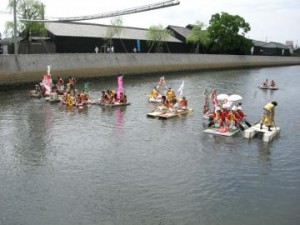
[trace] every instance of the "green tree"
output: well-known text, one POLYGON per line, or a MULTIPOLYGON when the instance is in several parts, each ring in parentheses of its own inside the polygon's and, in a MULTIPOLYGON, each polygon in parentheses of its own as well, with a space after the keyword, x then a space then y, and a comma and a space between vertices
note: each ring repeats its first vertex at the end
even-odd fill
MULTIPOLYGON (((167 42, 166 41, 171 34, 172 36, 172 32, 170 30, 164 29, 162 25, 158 24, 160 25, 155 26, 155 25, 150 27, 146 35, 148 40, 147 41, 148 46, 150 46, 150 48, 148 52, 150 52, 153 47, 155 47, 155 52, 162 52, 163 50, 163 44, 167 42)), ((168 46, 166 45, 167 48, 169 53, 170 53, 168 46)))
MULTIPOLYGON (((44 5, 38 0, 16 0, 16 4, 17 18, 20 19, 36 20, 43 19, 44 17, 44 5)), ((30 35, 45 36, 46 34, 46 30, 44 26, 44 23, 40 22, 34 22, 20 21, 18 22, 17 31, 17 36, 19 36, 25 39, 29 39, 30 35)), ((5 32, 8 37, 10 37, 14 36, 14 22, 10 21, 6 23, 6 27, 5 32)), ((13 11, 14 5, 14 0, 9 0, 8 8, 12 11, 13 11)))
POLYGON ((210 25, 207 29, 209 36, 212 41, 212 52, 216 53, 233 54, 249 54, 252 44, 251 40, 245 38, 245 34, 251 29, 249 24, 241 17, 237 15, 231 15, 227 13, 223 12, 220 15, 219 13, 212 15, 212 16, 209 22, 210 25))
POLYGON ((199 50, 201 46, 203 52, 206 52, 206 50, 210 42, 209 36, 207 31, 203 30, 204 26, 205 26, 203 22, 197 21, 194 25, 191 33, 187 38, 187 43, 190 43, 196 46, 195 51, 195 53, 199 53, 199 50))
POLYGON ((113 45, 112 40, 114 36, 117 36, 122 44, 123 47, 126 52, 128 52, 121 38, 120 39, 120 35, 121 33, 123 28, 122 26, 123 22, 121 17, 117 17, 111 20, 111 25, 107 30, 105 39, 107 40, 107 44, 111 47, 113 45))

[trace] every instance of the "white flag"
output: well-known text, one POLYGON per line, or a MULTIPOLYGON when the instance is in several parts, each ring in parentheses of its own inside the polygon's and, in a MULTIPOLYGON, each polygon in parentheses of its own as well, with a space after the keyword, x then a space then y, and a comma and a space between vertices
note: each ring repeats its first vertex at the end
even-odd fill
POLYGON ((181 97, 183 92, 184 84, 184 80, 181 85, 177 91, 177 96, 180 96, 181 97))

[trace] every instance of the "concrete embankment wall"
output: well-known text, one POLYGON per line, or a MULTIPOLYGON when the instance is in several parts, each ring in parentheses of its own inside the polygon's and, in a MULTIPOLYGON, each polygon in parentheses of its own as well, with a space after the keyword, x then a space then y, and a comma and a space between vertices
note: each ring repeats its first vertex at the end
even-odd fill
POLYGON ((0 55, 0 86, 13 84, 35 82, 42 79, 41 75, 45 74, 47 70, 47 65, 51 65, 51 73, 54 77, 59 76, 66 78, 69 76, 74 76, 78 78, 86 79, 98 77, 113 76, 119 73, 123 73, 127 75, 133 75, 149 73, 197 70, 206 70, 221 69, 242 68, 275 66, 300 65, 300 57, 250 56, 217 55, 195 54, 138 54, 131 53, 127 54, 50 54, 28 55, 0 55))

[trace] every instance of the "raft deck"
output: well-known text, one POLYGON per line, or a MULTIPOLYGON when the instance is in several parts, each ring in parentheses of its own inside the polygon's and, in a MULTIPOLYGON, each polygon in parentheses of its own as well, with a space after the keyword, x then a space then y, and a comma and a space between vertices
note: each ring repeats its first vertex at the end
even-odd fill
POLYGON ((257 124, 249 128, 244 131, 244 137, 249 139, 254 137, 257 133, 263 133, 263 141, 266 142, 270 142, 275 136, 279 134, 280 130, 280 127, 271 127, 271 131, 268 131, 268 127, 267 127, 263 125, 262 129, 260 129, 260 124, 257 124))
POLYGON ((175 117, 179 117, 183 115, 185 115, 192 111, 192 109, 180 109, 175 112, 167 111, 161 110, 163 111, 156 111, 148 113, 147 116, 150 117, 154 118, 157 117, 160 119, 167 119, 175 117))
POLYGON ((130 103, 129 102, 125 103, 122 103, 116 102, 114 103, 99 103, 100 106, 108 107, 112 107, 125 106, 130 105, 130 103))
POLYGON ((220 135, 229 137, 234 135, 240 131, 240 129, 238 128, 234 129, 230 129, 224 130, 224 127, 211 127, 209 128, 205 130, 204 129, 204 133, 207 133, 216 135, 220 135))

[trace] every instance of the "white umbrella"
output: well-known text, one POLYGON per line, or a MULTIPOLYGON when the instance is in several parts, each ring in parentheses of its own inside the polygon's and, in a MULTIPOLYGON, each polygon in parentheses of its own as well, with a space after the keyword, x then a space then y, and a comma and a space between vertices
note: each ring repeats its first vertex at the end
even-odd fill
POLYGON ((227 100, 230 101, 238 101, 243 99, 242 96, 235 94, 231 95, 230 95, 227 100))
POLYGON ((229 96, 226 94, 220 94, 218 95, 217 96, 217 100, 219 100, 224 101, 222 100, 227 100, 229 96))

